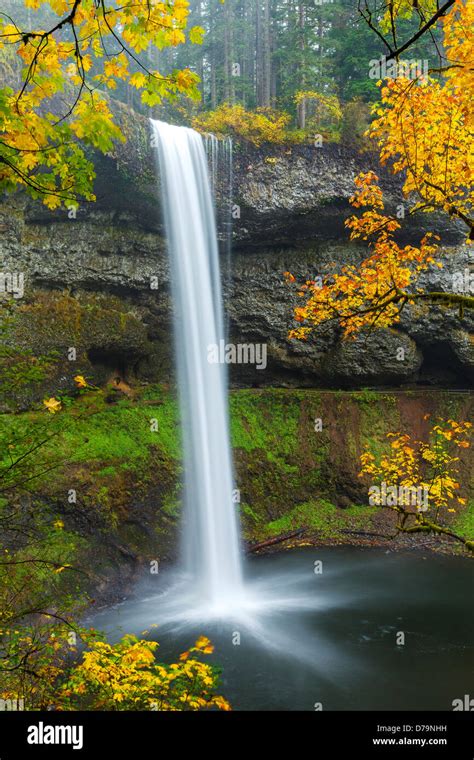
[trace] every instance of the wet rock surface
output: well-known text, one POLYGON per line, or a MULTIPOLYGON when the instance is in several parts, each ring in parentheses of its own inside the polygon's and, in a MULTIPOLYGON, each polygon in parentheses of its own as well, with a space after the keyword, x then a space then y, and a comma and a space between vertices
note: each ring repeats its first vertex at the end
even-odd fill
MULTIPOLYGON (((291 270, 298 283, 346 262, 354 262, 366 255, 366 249, 348 243, 343 220, 352 212, 349 202, 355 174, 373 164, 373 156, 356 154, 336 145, 279 147, 258 149, 234 146, 234 194, 233 249, 229 266, 223 256, 223 281, 229 320, 229 339, 236 343, 251 342, 266 344, 267 358, 265 370, 243 364, 231 366, 231 382, 236 386, 259 385, 349 387, 419 384, 449 387, 470 387, 473 375, 474 352, 472 316, 442 307, 418 306, 406 309, 396 329, 377 331, 354 342, 342 342, 336 328, 313 334, 307 342, 287 341, 294 306, 301 302, 294 287, 287 286, 283 273, 291 270)), ((25 273, 25 294, 12 305, 20 321, 9 341, 16 340, 33 351, 50 350, 60 334, 60 353, 75 340, 83 360, 81 368, 97 381, 116 369, 125 377, 168 381, 172 370, 172 312, 167 254, 162 232, 157 183, 146 118, 137 118, 132 124, 121 111, 129 141, 111 156, 96 159, 98 203, 80 206, 76 216, 64 208, 53 213, 19 195, 6 198, 0 206, 0 271, 25 273), (31 306, 39 297, 47 313, 47 294, 55 292, 76 301, 76 312, 85 313, 79 333, 71 331, 57 308, 52 308, 46 322, 33 324, 31 306), (105 304, 104 299, 117 297, 118 301, 105 304)), ((453 277, 469 269, 469 259, 460 229, 447 218, 423 214, 406 224, 405 237, 416 245, 427 227, 441 234, 443 269, 426 273, 419 284, 428 289, 453 291, 453 277)), ((391 209, 403 201, 398 180, 382 172, 381 179, 391 209)), ((63 356, 50 380, 52 389, 68 368, 63 356)))

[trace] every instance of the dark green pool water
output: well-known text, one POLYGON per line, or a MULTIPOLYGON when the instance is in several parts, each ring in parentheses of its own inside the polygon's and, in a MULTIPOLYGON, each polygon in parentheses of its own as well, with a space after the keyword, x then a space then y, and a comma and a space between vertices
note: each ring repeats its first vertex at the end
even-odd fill
POLYGON ((134 597, 96 614, 91 622, 115 640, 125 633, 140 633, 155 623, 158 627, 147 634, 160 642, 159 659, 170 660, 192 644, 197 635, 206 634, 216 646, 209 660, 223 667, 220 690, 237 710, 314 710, 319 703, 324 710, 452 710, 452 701, 467 694, 474 696, 474 619, 472 596, 474 563, 469 559, 411 552, 401 553, 346 547, 342 548, 306 548, 248 560, 246 571, 250 586, 258 590, 256 606, 243 620, 238 613, 218 619, 195 619, 177 626, 165 620, 162 590, 170 582, 165 575, 146 580, 137 587, 134 597), (322 573, 315 573, 315 562, 322 562, 322 573), (272 604, 273 597, 284 598, 284 604, 272 604))

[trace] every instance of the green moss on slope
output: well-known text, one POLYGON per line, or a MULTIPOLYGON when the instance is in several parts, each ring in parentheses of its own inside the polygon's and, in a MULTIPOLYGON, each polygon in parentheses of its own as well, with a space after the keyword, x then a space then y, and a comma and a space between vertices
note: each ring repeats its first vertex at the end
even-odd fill
MULTIPOLYGON (((424 415, 450 415, 460 419, 469 417, 468 400, 451 394, 344 392, 269 389, 234 391, 230 398, 231 430, 236 470, 236 484, 241 493, 240 510, 244 532, 247 539, 259 540, 302 527, 331 540, 343 540, 346 530, 368 530, 377 525, 379 511, 367 505, 367 487, 358 476, 360 455, 366 445, 379 452, 387 448, 386 432, 404 429, 422 436, 431 423, 424 415)), ((181 443, 177 402, 172 394, 159 386, 149 386, 132 397, 107 404, 107 395, 89 392, 72 401, 66 398, 63 412, 53 416, 44 411, 1 415, 2 465, 7 468, 13 442, 17 454, 37 437, 55 435, 30 458, 24 479, 44 469, 45 473, 30 483, 35 492, 55 504, 62 504, 70 487, 79 490, 82 509, 93 515, 100 530, 118 530, 126 523, 145 520, 160 542, 177 526, 180 510, 181 443), (45 472, 51 463, 58 464, 52 472, 45 472)), ((472 512, 463 511, 455 519, 459 531, 472 536, 472 512)), ((469 467, 464 464, 463 476, 466 480, 469 467)))

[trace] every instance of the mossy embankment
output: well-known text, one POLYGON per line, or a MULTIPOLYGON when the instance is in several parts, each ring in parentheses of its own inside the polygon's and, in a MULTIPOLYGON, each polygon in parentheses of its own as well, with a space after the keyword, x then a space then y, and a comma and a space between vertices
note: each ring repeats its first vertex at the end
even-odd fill
MULTIPOLYGON (((96 587, 106 589, 112 577, 124 592, 139 567, 153 560, 171 560, 177 551, 181 496, 181 444, 177 403, 173 393, 163 386, 148 386, 135 391, 131 398, 120 394, 88 391, 73 399, 65 398, 62 411, 52 416, 45 410, 1 415, 4 472, 11 458, 33 449, 15 469, 30 499, 64 523, 64 540, 71 535, 81 538, 81 562, 94 570, 96 587)), ((248 390, 231 392, 230 403, 232 440, 244 539, 252 544, 305 527, 302 542, 386 544, 393 529, 392 515, 367 504, 367 485, 358 477, 360 454, 368 444, 373 452, 387 448, 387 433, 403 430, 417 436, 426 436, 433 416, 468 419, 472 411, 471 395, 438 391, 375 392, 371 391, 347 392, 272 389, 248 390)), ((451 517, 457 531, 474 539, 473 504, 451 517)), ((469 496, 472 466, 470 450, 461 451, 460 472, 463 495, 469 496)), ((440 543, 445 551, 459 551, 455 542, 440 543)))
MULTIPOLYGON (((367 483, 359 477, 361 454, 367 446, 374 453, 388 451, 387 433, 405 431, 416 437, 425 438, 435 417, 469 419, 472 414, 471 395, 440 391, 392 391, 380 392, 365 390, 355 392, 335 391, 273 389, 239 391, 231 395, 232 434, 238 481, 241 488, 241 510, 245 537, 252 541, 260 541, 304 527, 307 531, 302 541, 319 541, 327 543, 385 543, 394 532, 393 514, 368 505, 367 483)), ((463 452, 460 461, 460 482, 467 498, 472 494, 472 456, 469 449, 463 452)), ((453 527, 464 535, 472 537, 474 502, 467 508, 452 517, 453 527)), ((457 551, 457 547, 450 541, 443 549, 457 551)))

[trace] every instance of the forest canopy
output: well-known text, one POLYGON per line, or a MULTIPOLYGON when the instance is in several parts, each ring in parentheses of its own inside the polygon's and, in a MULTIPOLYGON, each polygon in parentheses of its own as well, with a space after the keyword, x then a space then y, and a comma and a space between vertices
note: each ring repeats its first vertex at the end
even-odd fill
MULTIPOLYGON (((3 85, 0 91, 1 187, 10 191, 21 185, 52 208, 81 199, 93 200, 94 169, 84 145, 106 152, 124 137, 113 115, 112 100, 117 100, 144 114, 226 134, 236 134, 257 144, 267 141, 314 141, 315 134, 325 140, 340 140, 359 148, 370 121, 370 107, 380 99, 380 81, 399 81, 392 67, 407 64, 408 77, 418 88, 420 76, 443 77, 455 66, 454 77, 460 77, 460 63, 448 61, 443 44, 445 18, 459 19, 448 34, 462 41, 455 51, 465 58, 470 53, 467 37, 464 44, 458 30, 470 19, 463 3, 448 0, 443 4, 427 0, 417 3, 338 0, 226 0, 128 1, 118 6, 106 0, 7 0, 0 15, 0 67, 3 85), (258 121, 256 130, 248 129, 253 119, 258 121)), ((442 92, 434 110, 441 104, 448 108, 442 92)))

